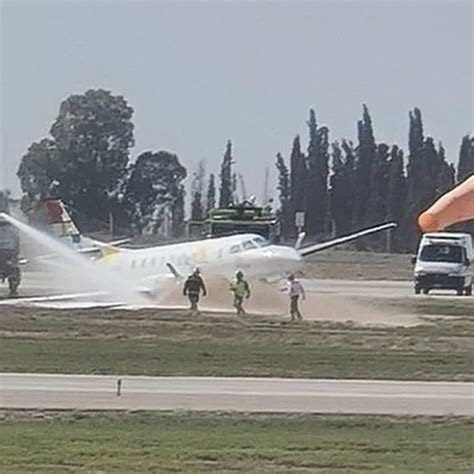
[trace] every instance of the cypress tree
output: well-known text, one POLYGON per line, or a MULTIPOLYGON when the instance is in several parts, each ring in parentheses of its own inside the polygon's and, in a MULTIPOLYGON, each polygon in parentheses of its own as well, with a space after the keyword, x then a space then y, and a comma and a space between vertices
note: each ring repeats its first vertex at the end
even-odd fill
POLYGON ((203 196, 204 192, 205 182, 206 169, 204 160, 201 160, 198 164, 198 170, 193 174, 193 178, 191 190, 191 220, 196 221, 200 221, 204 220, 204 215, 203 196))
POLYGON ((449 189, 454 183, 454 168, 447 163, 442 143, 436 148, 433 138, 424 136, 421 111, 416 107, 409 115, 410 122, 409 135, 409 147, 410 151, 407 169, 407 193, 406 210, 402 225, 403 241, 405 245, 405 250, 414 251, 418 243, 420 233, 417 223, 417 219, 420 213, 430 206, 436 198, 449 189))
MULTIPOLYGON (((406 182, 404 171, 404 163, 403 150, 399 149, 395 144, 391 149, 388 176, 387 205, 387 212, 386 221, 400 223, 403 217, 405 204, 406 182)), ((393 233, 393 237, 391 241, 390 252, 398 252, 403 250, 402 237, 399 227, 393 233)))
MULTIPOLYGON (((376 151, 373 164, 372 164, 370 196, 369 199, 369 205, 366 217, 366 225, 374 225, 380 223, 384 220, 387 213, 387 192, 389 169, 389 155, 390 147, 384 143, 376 145, 376 151)), ((376 238, 380 236, 373 236, 376 238)))
POLYGON ((406 210, 402 224, 401 232, 403 236, 403 241, 405 246, 404 250, 413 251, 415 250, 419 237, 419 232, 417 224, 417 218, 427 200, 426 196, 430 196, 433 191, 430 182, 430 176, 431 170, 427 169, 427 158, 425 138, 423 130, 422 115, 419 108, 415 108, 414 110, 409 112, 409 154, 408 158, 406 183, 407 187, 406 210))
POLYGON ((202 204, 202 197, 201 192, 197 191, 193 193, 191 204, 191 220, 194 221, 200 221, 204 220, 204 212, 202 204))
POLYGON ((467 135, 463 137, 461 144, 459 158, 457 174, 457 181, 460 182, 465 180, 466 178, 474 173, 474 137, 469 137, 471 136, 467 135))
POLYGON ((180 185, 178 189, 177 196, 176 200, 172 208, 172 236, 178 238, 184 235, 185 225, 185 209, 184 211, 185 203, 185 193, 184 186, 180 185))
POLYGON ((280 208, 279 212, 282 225, 282 234, 284 238, 290 237, 289 236, 291 225, 291 195, 290 174, 283 157, 279 152, 276 158, 276 165, 278 172, 278 183, 277 188, 279 192, 280 208))
POLYGON ((215 208, 216 202, 216 193, 215 176, 212 172, 209 177, 208 187, 207 191, 206 208, 206 212, 208 215, 210 211, 215 208))
POLYGON ((287 224, 292 230, 292 234, 294 231, 294 217, 296 212, 304 212, 305 208, 307 185, 307 171, 306 160, 301 148, 300 137, 296 136, 293 141, 293 143, 290 160, 290 184, 291 206, 291 223, 287 224))
POLYGON ((232 166, 233 162, 232 155, 232 144, 230 140, 226 143, 226 149, 223 160, 221 166, 220 181, 220 188, 219 207, 227 207, 233 204, 233 185, 232 166))
POLYGON ((318 127, 314 110, 310 108, 310 117, 307 123, 309 130, 309 142, 307 156, 308 179, 307 181, 305 210, 307 223, 306 227, 309 234, 313 236, 323 233, 327 231, 328 205, 328 184, 329 162, 329 139, 328 141, 329 130, 325 127, 318 127))
POLYGON ((363 108, 363 114, 362 119, 358 121, 357 127, 358 133, 358 145, 356 151, 355 188, 355 200, 354 223, 354 228, 360 228, 366 226, 368 218, 368 209, 371 192, 371 185, 372 169, 375 161, 376 147, 371 118, 367 107, 364 103, 363 108))
POLYGON ((354 202, 353 203, 354 187, 354 151, 351 143, 343 140, 341 146, 337 141, 332 144, 332 174, 330 180, 330 207, 331 215, 335 228, 336 235, 342 235, 350 233, 352 229, 352 222, 354 202))

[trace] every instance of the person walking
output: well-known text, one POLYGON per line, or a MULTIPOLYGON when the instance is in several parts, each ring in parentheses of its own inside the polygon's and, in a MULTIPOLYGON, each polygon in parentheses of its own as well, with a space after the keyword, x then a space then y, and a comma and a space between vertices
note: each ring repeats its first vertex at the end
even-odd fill
POLYGON ((230 289, 234 296, 234 306, 236 309, 238 316, 243 316, 247 314, 243 308, 243 304, 244 296, 246 299, 250 298, 250 287, 248 283, 244 278, 243 272, 239 271, 236 274, 236 280, 231 284, 230 289))
POLYGON ((183 295, 188 297, 190 304, 191 315, 195 315, 199 314, 198 304, 201 292, 203 297, 207 296, 207 291, 203 280, 201 276, 199 268, 195 268, 192 274, 186 279, 183 289, 183 295))
POLYGON ((290 309, 291 321, 302 321, 302 317, 301 313, 299 309, 299 300, 301 296, 304 301, 306 297, 303 285, 297 280, 293 274, 290 274, 288 277, 286 290, 288 294, 290 302, 290 309))

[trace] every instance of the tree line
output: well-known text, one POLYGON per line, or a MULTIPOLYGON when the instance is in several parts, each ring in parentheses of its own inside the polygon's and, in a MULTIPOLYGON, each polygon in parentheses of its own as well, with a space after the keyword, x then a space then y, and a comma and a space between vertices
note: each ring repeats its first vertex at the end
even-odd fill
MULTIPOLYGON (((191 176, 190 197, 186 199, 184 181, 188 176, 188 171, 176 154, 166 150, 145 151, 132 160, 131 150, 134 145, 133 109, 122 96, 98 88, 70 96, 61 103, 57 117, 51 126, 49 136, 32 144, 22 158, 17 174, 23 191, 22 208, 27 215, 33 216, 46 198, 60 198, 68 204, 82 228, 87 231, 96 222, 109 222, 113 227, 138 234, 164 234, 179 238, 184 234, 186 201, 190 204, 190 219, 196 221, 203 220, 215 206, 226 207, 246 197, 244 177, 235 172, 231 140, 226 143, 219 174, 207 173, 205 161, 200 161, 191 176)), ((330 142, 328 127, 318 124, 314 110, 310 110, 308 125, 308 143, 305 151, 298 135, 294 138, 289 159, 285 160, 282 154, 277 154, 279 205, 283 236, 289 240, 295 237, 295 212, 305 212, 307 234, 314 240, 334 234, 343 234, 386 221, 395 221, 400 225, 393 236, 390 251, 412 250, 417 241, 416 218, 435 198, 474 171, 474 138, 468 135, 463 138, 457 172, 446 160, 444 148, 424 133, 421 112, 416 107, 409 115, 409 148, 407 157, 400 147, 376 141, 369 109, 364 105, 362 116, 357 125, 357 143, 344 139, 330 142)), ((379 249, 385 247, 382 236, 375 236, 365 241, 370 248, 379 249)))
MULTIPOLYGON (((328 127, 318 125, 315 112, 311 108, 308 123, 308 145, 305 153, 302 149, 300 136, 294 137, 288 165, 281 154, 277 154, 278 186, 283 234, 287 239, 295 237, 295 213, 305 212, 305 229, 311 238, 316 239, 330 235, 342 235, 388 221, 398 222, 398 226, 389 242, 391 252, 413 251, 418 243, 419 235, 416 221, 419 214, 428 207, 435 199, 474 172, 474 137, 467 135, 462 138, 457 169, 447 162, 443 145, 424 133, 421 110, 417 108, 409 112, 409 143, 407 156, 397 144, 390 145, 376 140, 372 120, 368 108, 364 104, 361 118, 357 123, 357 143, 344 139, 330 142, 328 127)), ((386 246, 385 236, 377 235, 366 239, 362 245, 374 250, 384 250, 386 246)))

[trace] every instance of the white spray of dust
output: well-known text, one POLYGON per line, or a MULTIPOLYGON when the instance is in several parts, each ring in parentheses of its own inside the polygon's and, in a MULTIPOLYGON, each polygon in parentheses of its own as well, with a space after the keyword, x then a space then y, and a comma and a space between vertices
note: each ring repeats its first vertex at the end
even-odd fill
POLYGON ((94 299, 99 298, 103 301, 117 301, 132 304, 146 304, 148 300, 136 290, 136 284, 123 276, 108 269, 100 266, 52 237, 4 213, 0 213, 0 217, 9 222, 33 241, 38 248, 47 250, 52 254, 51 261, 52 265, 48 265, 49 270, 45 275, 45 279, 49 279, 45 283, 57 290, 62 289, 76 293, 90 293, 95 294, 94 299))

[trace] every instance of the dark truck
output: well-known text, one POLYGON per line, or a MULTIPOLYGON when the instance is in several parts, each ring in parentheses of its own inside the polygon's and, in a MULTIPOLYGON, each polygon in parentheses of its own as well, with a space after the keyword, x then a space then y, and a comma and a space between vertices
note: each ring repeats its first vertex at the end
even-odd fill
POLYGON ((21 274, 19 264, 19 249, 20 243, 19 234, 16 228, 14 227, 0 216, 0 282, 3 283, 8 280, 9 292, 9 296, 14 297, 18 295, 18 289, 21 279, 21 274))

